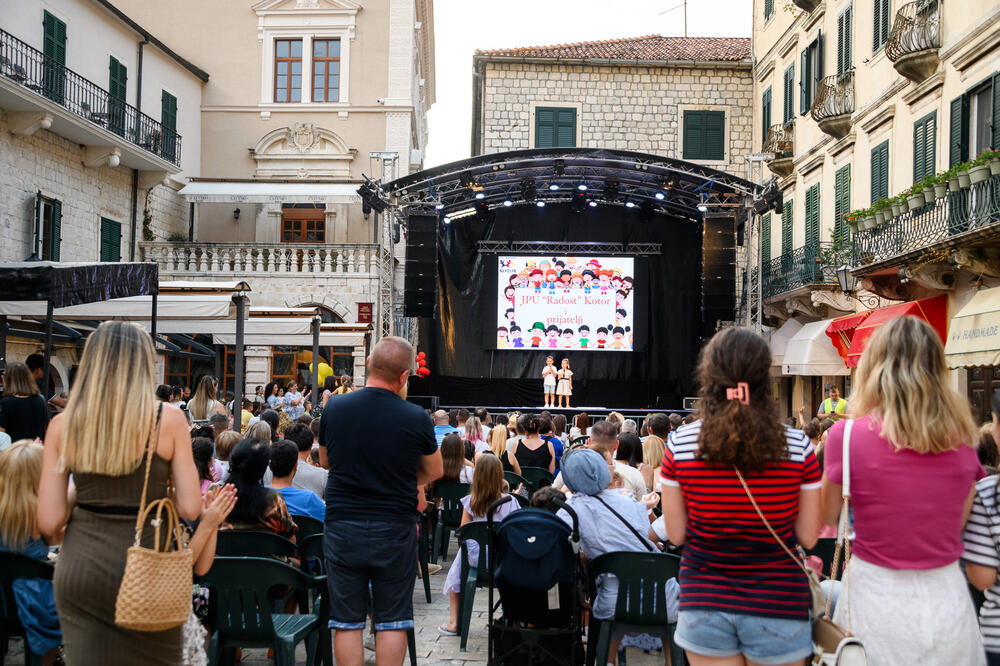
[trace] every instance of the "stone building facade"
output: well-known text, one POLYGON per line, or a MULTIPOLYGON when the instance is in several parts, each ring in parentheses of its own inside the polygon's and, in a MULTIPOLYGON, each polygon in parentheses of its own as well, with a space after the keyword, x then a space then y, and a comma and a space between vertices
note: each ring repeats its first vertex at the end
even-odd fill
POLYGON ((565 109, 574 124, 557 138, 561 145, 629 150, 688 160, 742 176, 746 170, 744 157, 751 149, 751 104, 753 85, 750 69, 750 39, 676 38, 649 36, 554 46, 478 51, 474 58, 474 85, 473 154, 478 154, 554 145, 539 134, 539 110, 565 109), (721 122, 721 149, 710 155, 689 150, 685 157, 685 118, 702 111, 716 112, 721 122))

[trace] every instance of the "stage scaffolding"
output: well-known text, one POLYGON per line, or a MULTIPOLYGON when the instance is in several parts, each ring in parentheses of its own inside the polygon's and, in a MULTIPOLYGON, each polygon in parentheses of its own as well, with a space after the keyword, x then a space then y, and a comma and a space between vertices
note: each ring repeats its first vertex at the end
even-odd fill
POLYGON ((477 247, 480 252, 486 254, 495 254, 508 253, 584 255, 614 255, 645 256, 662 254, 661 244, 649 242, 632 243, 582 242, 515 241, 493 241, 486 240, 478 242, 477 247))

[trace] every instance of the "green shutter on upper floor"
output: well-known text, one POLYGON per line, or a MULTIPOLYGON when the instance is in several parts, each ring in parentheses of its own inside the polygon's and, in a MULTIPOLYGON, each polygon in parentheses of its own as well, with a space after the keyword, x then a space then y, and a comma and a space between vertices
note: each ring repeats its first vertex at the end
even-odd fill
POLYGON ((850 238, 850 228, 845 216, 850 212, 850 165, 846 165, 835 172, 835 192, 834 205, 835 221, 833 235, 834 242, 847 242, 850 238))
POLYGON ((762 263, 767 263, 771 257, 771 212, 761 217, 761 259, 762 263))
POLYGON ((818 248, 820 237, 820 185, 817 183, 806 191, 805 212, 805 245, 808 247, 818 248))
POLYGON ((794 63, 792 63, 784 70, 783 92, 784 96, 783 101, 783 122, 787 123, 793 119, 794 115, 794 63))
POLYGON ((913 140, 914 146, 913 173, 913 183, 920 182, 926 176, 934 173, 936 160, 935 150, 936 138, 936 110, 914 122, 913 140))
POLYGON ((126 128, 126 122, 127 68, 112 55, 109 61, 109 71, 108 128, 117 134, 124 135, 126 128))
POLYGON ((888 161, 889 141, 887 140, 872 149, 871 154, 871 162, 870 201, 872 204, 881 199, 888 198, 889 185, 888 180, 888 161))
POLYGON ((116 262, 121 260, 121 223, 101 217, 100 240, 100 261, 105 262, 116 262))
POLYGON ((774 0, 764 0, 764 20, 766 21, 770 19, 774 12, 774 0))
POLYGON ((873 54, 879 51, 885 44, 887 40, 890 28, 890 0, 874 0, 873 25, 873 35, 872 50, 873 54))
POLYGON ((950 133, 949 140, 949 168, 967 160, 969 149, 968 143, 969 109, 969 94, 963 94, 951 102, 949 124, 950 133))
POLYGON ((536 107, 535 112, 535 148, 576 147, 576 109, 561 107, 536 107))
POLYGON ((163 89, 161 92, 161 124, 164 129, 160 150, 162 155, 166 158, 172 161, 175 159, 176 149, 177 98, 163 89))
POLYGON ((849 5, 838 17, 837 28, 837 74, 849 71, 852 67, 852 9, 849 5))
POLYGON ((793 213, 794 208, 792 199, 785 200, 782 216, 781 237, 781 255, 790 255, 793 248, 793 232, 794 228, 793 213))
POLYGON ((993 74, 992 81, 992 139, 991 144, 993 149, 997 150, 1000 149, 1000 73, 993 74))
POLYGON ((683 142, 682 151, 683 159, 713 160, 720 161, 724 159, 725 151, 724 135, 725 131, 725 115, 723 111, 711 111, 685 110, 683 116, 683 142))
POLYGON ((762 93, 762 146, 766 139, 768 130, 771 124, 772 110, 772 90, 770 86, 762 93))
POLYGON ((61 251, 61 225, 62 211, 61 201, 57 200, 50 200, 51 212, 51 228, 52 232, 49 244, 49 256, 42 258, 52 261, 60 261, 61 251))
POLYGON ((66 24, 47 11, 43 12, 43 53, 45 57, 43 64, 43 94, 59 104, 63 103, 65 88, 65 74, 64 69, 66 58, 66 24))

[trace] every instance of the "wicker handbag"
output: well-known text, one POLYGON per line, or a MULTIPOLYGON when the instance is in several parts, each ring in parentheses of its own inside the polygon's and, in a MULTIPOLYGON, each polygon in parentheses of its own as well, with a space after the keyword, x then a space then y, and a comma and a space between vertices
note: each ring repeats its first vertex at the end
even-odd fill
POLYGON ((193 566, 193 557, 189 548, 173 502, 170 498, 163 498, 146 504, 146 499, 151 463, 158 437, 159 415, 147 449, 145 479, 137 518, 134 544, 128 549, 125 569, 116 600, 115 624, 123 628, 139 631, 161 631, 183 625, 190 615, 193 566), (155 530, 152 548, 143 547, 141 543, 143 529, 147 518, 156 511, 151 523, 155 530), (163 542, 161 547, 161 530, 163 535, 163 542))

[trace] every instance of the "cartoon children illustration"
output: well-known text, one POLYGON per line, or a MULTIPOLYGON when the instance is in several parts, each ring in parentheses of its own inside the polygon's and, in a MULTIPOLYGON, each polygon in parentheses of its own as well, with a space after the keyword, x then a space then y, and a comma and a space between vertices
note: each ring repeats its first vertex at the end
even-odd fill
POLYGON ((582 349, 587 349, 590 342, 589 336, 590 332, 589 326, 585 325, 581 325, 578 329, 579 336, 579 347, 582 349))
POLYGON ((575 289, 580 289, 583 285, 583 281, 581 272, 573 272, 571 280, 571 287, 575 289))
POLYGON ((544 261, 544 260, 540 262, 539 261, 538 268, 544 272, 550 271, 551 267, 551 263, 548 261, 544 261))
POLYGON ((610 280, 611 284, 615 289, 619 289, 622 284, 622 277, 621 270, 617 268, 612 270, 612 274, 610 280))
POLYGON ((545 334, 545 328, 543 322, 535 322, 529 331, 531 342, 531 347, 538 348, 545 334))
POLYGON ((514 308, 509 308, 505 310, 505 317, 507 321, 513 323, 515 315, 514 308))
POLYGON ((543 274, 541 270, 535 269, 530 272, 530 282, 533 287, 535 292, 538 293, 541 291, 543 279, 543 274))
POLYGON ((524 348, 524 342, 522 338, 522 329, 515 324, 510 327, 510 337, 512 344, 510 345, 514 348, 524 348))
POLYGON ((599 261, 595 259, 591 259, 591 260, 587 262, 587 267, 591 270, 596 274, 601 269, 601 265, 599 261))
POLYGON ((556 270, 560 272, 566 268, 565 262, 559 259, 553 258, 553 266, 556 270))
POLYGON ((506 348, 508 345, 508 331, 507 327, 499 326, 497 332, 497 349, 506 348))
POLYGON ((562 347, 568 349, 573 347, 573 335, 574 331, 570 328, 567 328, 562 331, 562 347))
POLYGON ((630 327, 625 327, 615 326, 612 330, 613 341, 607 346, 611 349, 624 349, 628 348, 623 338, 624 338, 626 332, 630 331, 630 327))
POLYGON ((622 282, 622 287, 627 293, 631 293, 634 285, 634 279, 630 276, 624 276, 622 282))
POLYGON ((611 275, 611 270, 602 269, 597 274, 599 282, 601 294, 606 294, 609 287, 611 275))
POLYGON ((545 330, 547 337, 546 346, 549 348, 557 348, 559 341, 558 337, 560 333, 560 328, 554 325, 550 325, 545 330))
POLYGON ((627 311, 622 308, 617 308, 615 316, 615 326, 620 325, 627 317, 627 311))
POLYGON ((627 294, 624 290, 620 289, 616 291, 616 308, 621 307, 627 298, 627 294))
POLYGON ((571 284, 572 275, 569 270, 562 270, 559 275, 559 280, 563 287, 565 293, 569 293, 571 284))
POLYGON ((525 270, 520 270, 517 275, 517 281, 515 286, 520 287, 524 287, 528 286, 529 280, 529 271, 525 270))
POLYGON ((596 331, 596 341, 598 349, 604 349, 607 341, 608 328, 601 326, 596 331))
POLYGON ((572 257, 568 257, 565 261, 565 268, 575 273, 578 263, 578 259, 572 257))
POLYGON ((591 293, 593 283, 596 278, 596 274, 593 270, 587 269, 582 272, 582 276, 584 291, 585 295, 591 293))
POLYGON ((558 279, 558 273, 554 270, 548 270, 545 274, 545 280, 546 284, 549 289, 549 294, 555 294, 556 283, 558 279))

